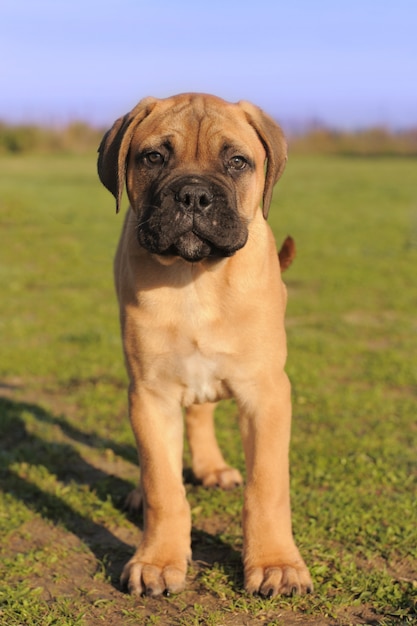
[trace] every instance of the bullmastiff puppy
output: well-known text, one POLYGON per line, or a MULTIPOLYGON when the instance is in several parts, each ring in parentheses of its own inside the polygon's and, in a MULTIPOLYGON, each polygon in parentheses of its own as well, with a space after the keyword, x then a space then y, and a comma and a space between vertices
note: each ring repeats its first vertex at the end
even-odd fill
MULTIPOLYGON (((140 545, 123 570, 121 581, 131 593, 153 595, 182 591, 191 554, 191 519, 182 478, 184 413, 194 475, 205 485, 228 489, 243 482, 240 473, 226 463, 216 441, 212 415, 217 400, 234 397, 237 401, 246 466, 243 513, 245 591, 266 596, 311 592, 313 583, 292 535, 289 488, 289 448, 291 413, 290 384, 284 369, 287 354, 284 321, 286 298, 274 237, 266 221, 273 190, 286 165, 286 143, 280 127, 260 109, 245 101, 233 105, 211 95, 183 94, 165 99, 145 98, 133 110, 117 120, 104 137, 99 148, 98 170, 101 181, 115 197, 118 211, 125 185, 130 203, 115 260, 115 276, 125 357, 129 378, 129 411, 140 462, 140 489, 133 494, 131 503, 144 506, 144 530, 140 545)), ((280 254, 283 267, 288 264, 292 253, 290 239, 280 254)))

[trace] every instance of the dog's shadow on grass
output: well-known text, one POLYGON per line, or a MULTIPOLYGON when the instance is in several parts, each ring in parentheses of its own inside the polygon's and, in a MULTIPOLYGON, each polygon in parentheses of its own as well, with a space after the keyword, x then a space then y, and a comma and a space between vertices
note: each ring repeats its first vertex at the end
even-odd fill
MULTIPOLYGON (((105 564, 105 573, 111 580, 113 585, 117 587, 122 565, 132 552, 132 546, 117 537, 103 525, 94 521, 88 515, 81 512, 83 507, 82 494, 78 502, 80 506, 71 506, 60 494, 60 484, 64 487, 72 483, 84 486, 104 502, 110 497, 114 508, 123 508, 124 499, 131 488, 132 484, 117 477, 104 472, 86 461, 70 442, 53 441, 49 432, 47 441, 29 431, 25 417, 29 415, 32 420, 49 424, 53 428, 59 426, 69 439, 86 442, 82 432, 78 431, 61 417, 56 416, 35 404, 14 401, 0 397, 0 454, 2 458, 0 473, 0 483, 4 492, 9 492, 14 498, 19 499, 30 509, 56 524, 60 524, 80 539, 92 552, 99 561, 105 564), (51 490, 39 486, 37 476, 50 474, 50 479, 46 481, 51 490)), ((96 447, 101 447, 101 442, 96 442, 96 447)))
POLYGON ((241 552, 237 551, 230 545, 221 540, 217 535, 213 535, 202 530, 193 528, 192 533, 192 542, 193 564, 197 570, 196 581, 201 581, 206 592, 208 587, 215 589, 218 584, 217 578, 225 577, 228 581, 232 589, 235 593, 240 594, 243 587, 243 578, 242 557, 241 552), (213 568, 216 564, 217 568, 213 568))
MULTIPOLYGON (((120 589, 119 580, 122 567, 133 552, 134 546, 122 540, 103 525, 91 519, 88 513, 82 513, 83 504, 81 495, 79 507, 70 505, 60 494, 59 482, 63 486, 75 483, 84 486, 103 502, 110 499, 115 509, 123 509, 125 500, 132 487, 132 483, 97 468, 84 459, 70 440, 101 449, 110 449, 130 462, 137 457, 133 446, 121 445, 95 435, 88 435, 72 425, 61 416, 56 416, 37 404, 14 401, 0 396, 0 484, 4 492, 9 492, 14 498, 19 499, 30 509, 53 523, 62 525, 86 544, 98 561, 104 565, 105 573, 115 588, 120 589), (61 430, 69 441, 51 440, 51 432, 47 432, 47 440, 31 432, 27 422, 28 418, 61 430), (51 489, 41 487, 37 483, 37 473, 45 474, 45 470, 52 477, 47 483, 51 489)), ((218 537, 194 528, 192 536, 194 561, 202 573, 218 562, 229 562, 234 571, 241 556, 218 537)), ((143 520, 140 515, 132 516, 126 512, 127 517, 141 528, 143 520)), ((183 475, 186 482, 194 480, 187 470, 183 475)), ((139 535, 132 541, 139 542, 139 535)))

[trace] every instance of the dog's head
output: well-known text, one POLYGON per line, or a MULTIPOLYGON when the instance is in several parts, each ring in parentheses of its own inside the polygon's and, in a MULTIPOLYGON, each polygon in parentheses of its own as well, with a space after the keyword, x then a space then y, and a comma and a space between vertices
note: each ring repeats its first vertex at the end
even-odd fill
POLYGON ((198 94, 183 94, 162 100, 146 97, 130 113, 118 119, 104 137, 99 148, 98 170, 101 181, 115 197, 118 211, 125 183, 131 206, 137 217, 137 233, 139 244, 153 254, 179 256, 188 261, 196 262, 208 257, 229 257, 245 245, 248 235, 248 227, 263 198, 263 216, 267 218, 273 187, 283 171, 286 161, 286 143, 280 127, 261 110, 247 102, 231 104, 213 96, 198 94))

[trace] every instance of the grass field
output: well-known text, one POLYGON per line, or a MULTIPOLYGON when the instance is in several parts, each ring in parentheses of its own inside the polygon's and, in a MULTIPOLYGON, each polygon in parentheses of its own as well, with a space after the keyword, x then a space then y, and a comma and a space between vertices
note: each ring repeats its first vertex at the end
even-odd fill
MULTIPOLYGON (((0 623, 10 626, 168 625, 173 626, 290 625, 416 624, 417 568, 416 446, 417 382, 417 161, 410 159, 353 159, 338 157, 292 157, 276 193, 270 220, 279 243, 289 232, 295 237, 299 255, 285 278, 290 291, 287 320, 289 347, 288 372, 293 384, 294 417, 291 456, 294 533, 316 583, 313 596, 270 600, 248 597, 242 591, 240 512, 243 492, 206 491, 189 480, 186 486, 193 514, 193 560, 186 592, 168 599, 132 598, 120 591, 118 577, 140 535, 138 522, 123 511, 123 500, 137 480, 136 454, 126 412, 125 377, 112 281, 112 258, 123 218, 114 214, 114 201, 96 179, 94 154, 79 157, 59 155, 0 156, 0 279, 1 283, 0 418, 0 623)), ((229 401, 218 409, 219 437, 228 460, 244 471, 234 403, 229 401)))

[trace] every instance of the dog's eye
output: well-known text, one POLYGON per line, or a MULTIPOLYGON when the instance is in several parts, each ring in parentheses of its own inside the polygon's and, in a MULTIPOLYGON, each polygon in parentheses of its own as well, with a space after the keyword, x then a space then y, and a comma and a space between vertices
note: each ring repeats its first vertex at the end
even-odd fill
POLYGON ((161 165, 164 163, 164 158, 162 154, 156 151, 152 151, 144 155, 144 160, 147 164, 152 166, 161 165))
POLYGON ((248 163, 244 156, 234 156, 229 160, 228 164, 229 168, 236 170, 242 170, 246 167, 248 163))

